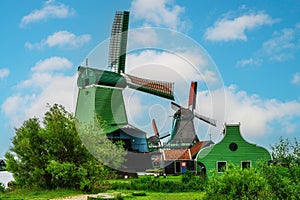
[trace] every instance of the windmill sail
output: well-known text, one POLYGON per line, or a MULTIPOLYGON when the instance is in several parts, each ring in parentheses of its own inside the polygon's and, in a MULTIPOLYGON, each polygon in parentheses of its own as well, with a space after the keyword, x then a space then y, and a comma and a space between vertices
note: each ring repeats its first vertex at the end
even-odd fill
POLYGON ((108 59, 109 66, 114 72, 118 73, 125 72, 126 51, 127 43, 128 28, 129 20, 129 13, 128 11, 124 11, 122 12, 116 12, 112 28, 110 41, 109 56, 109 61, 108 59))
POLYGON ((122 77, 126 78, 127 84, 128 87, 137 90, 152 94, 158 96, 172 100, 174 100, 173 91, 174 87, 174 83, 168 82, 160 81, 145 79, 127 74, 125 74, 126 51, 127 45, 128 30, 129 18, 129 11, 125 11, 121 12, 116 12, 112 28, 111 36, 110 41, 109 54, 108 65, 112 70, 114 72, 121 75, 122 77))
POLYGON ((191 83, 189 97, 188 108, 193 111, 195 108, 196 101, 197 87, 197 82, 192 81, 194 82, 191 83))
POLYGON ((207 123, 216 127, 216 120, 214 119, 209 118, 197 113, 194 113, 195 117, 196 117, 201 120, 207 123))
POLYGON ((128 85, 130 88, 145 92, 156 95, 162 97, 172 100, 174 100, 173 92, 174 88, 174 83, 170 82, 163 81, 159 81, 141 78, 134 76, 126 74, 126 77, 128 85))
POLYGON ((158 136, 159 138, 159 135, 156 123, 154 119, 152 121, 152 125, 155 136, 158 136))

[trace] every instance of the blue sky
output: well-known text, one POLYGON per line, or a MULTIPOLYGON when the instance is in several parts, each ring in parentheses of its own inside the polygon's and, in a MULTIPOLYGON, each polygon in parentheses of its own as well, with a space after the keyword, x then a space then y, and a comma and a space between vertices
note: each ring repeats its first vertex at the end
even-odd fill
MULTIPOLYGON (((85 1, 68 1, 58 0, 21 2, 14 0, 1 1, 0 10, 3 16, 0 20, 1 28, 1 43, 0 84, 2 93, 0 99, 1 108, 0 117, 0 158, 8 149, 14 133, 14 127, 20 127, 23 121, 33 116, 42 117, 47 108, 46 104, 60 103, 73 113, 76 96, 76 69, 98 44, 108 39, 115 11, 128 9, 131 13, 130 20, 130 29, 146 27, 157 27, 186 36, 188 40, 198 44, 204 55, 211 59, 212 70, 208 70, 202 74, 204 85, 209 85, 211 81, 218 79, 220 87, 209 88, 199 85, 197 110, 218 120, 218 128, 213 128, 208 131, 216 142, 220 139, 220 132, 223 123, 241 122, 242 135, 250 141, 267 148, 278 141, 279 137, 300 139, 300 19, 299 14, 300 2, 296 0, 282 1, 222 1, 184 1, 162 0, 120 0, 109 3, 95 0, 85 1)), ((150 113, 151 117, 166 116, 170 114, 169 102, 159 100, 155 97, 141 97, 137 95, 133 97, 135 105, 129 112, 132 123, 150 132, 150 120, 142 121, 141 113, 150 113)), ((143 52, 133 52, 127 59, 129 66, 146 65, 151 61, 167 66, 176 65, 174 58, 166 53, 148 50, 143 52)), ((181 54, 201 65, 199 58, 186 51, 181 54)), ((144 34, 143 42, 154 42, 155 37, 144 34)), ((168 126, 158 123, 162 133, 168 130, 168 126)), ((131 67, 132 73, 142 74, 139 70, 131 67)), ((178 96, 179 103, 186 104, 180 95, 178 96)), ((207 134, 203 134, 200 139, 208 139, 207 134)), ((172 76, 168 76, 168 80, 172 80, 172 76)), ((183 96, 187 95, 184 89, 183 96)))

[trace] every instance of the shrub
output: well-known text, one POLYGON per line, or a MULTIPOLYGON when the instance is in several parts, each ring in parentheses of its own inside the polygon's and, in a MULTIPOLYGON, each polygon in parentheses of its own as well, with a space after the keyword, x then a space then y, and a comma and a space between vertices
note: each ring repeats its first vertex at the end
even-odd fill
POLYGON ((203 190, 207 180, 203 177, 202 176, 198 176, 194 173, 190 171, 188 171, 182 175, 182 183, 184 187, 182 188, 186 191, 194 191, 203 190))
POLYGON ((206 180, 201 179, 200 177, 195 175, 191 172, 192 173, 187 173, 186 175, 182 175, 182 179, 175 180, 171 180, 159 178, 155 178, 151 176, 148 176, 140 177, 136 179, 130 179, 126 181, 118 181, 111 183, 111 189, 118 190, 116 189, 135 190, 141 191, 160 192, 178 192, 197 191, 202 190, 204 187, 206 180))
POLYGON ((272 154, 274 161, 268 165, 263 163, 260 167, 261 173, 266 180, 271 189, 274 196, 279 199, 300 199, 300 144, 296 138, 292 141, 288 139, 284 139, 281 137, 278 144, 271 146, 272 154))
POLYGON ((205 189, 205 194, 204 199, 268 199, 271 193, 268 187, 267 182, 264 177, 262 177, 258 170, 252 168, 250 169, 243 169, 237 168, 230 164, 227 170, 221 175, 215 172, 210 178, 207 182, 205 189))
POLYGON ((0 182, 0 193, 4 193, 5 189, 5 188, 4 184, 0 182))
POLYGON ((261 169, 263 177, 267 180, 267 182, 271 189, 274 196, 279 199, 300 199, 300 171, 299 167, 286 167, 282 166, 270 165, 271 166, 264 165, 261 169))

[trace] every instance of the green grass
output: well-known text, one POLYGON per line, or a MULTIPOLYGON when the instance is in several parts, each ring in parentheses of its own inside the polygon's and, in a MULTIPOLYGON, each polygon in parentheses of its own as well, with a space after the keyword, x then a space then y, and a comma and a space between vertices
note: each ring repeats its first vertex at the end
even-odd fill
MULTIPOLYGON (((116 194, 121 194, 123 195, 125 200, 137 199, 142 200, 154 200, 152 199, 158 200, 162 199, 163 200, 179 200, 177 199, 184 200, 201 200, 204 194, 203 192, 190 192, 168 193, 149 192, 139 191, 135 191, 127 190, 117 191, 111 190, 113 191, 108 191, 104 193, 112 194, 112 196, 116 196, 116 194), (133 193, 144 193, 147 195, 145 196, 134 196, 133 193)), ((32 190, 18 189, 18 190, 2 193, 0 193, 0 199, 2 200, 8 199, 21 200, 45 200, 62 197, 74 196, 82 193, 81 191, 71 190, 32 190)))
MULTIPOLYGON (((189 192, 177 192, 171 193, 144 191, 126 190, 125 188, 123 189, 110 190, 104 193, 112 194, 113 197, 120 193, 126 197, 123 199, 135 199, 148 200, 152 199, 175 200, 179 199, 186 200, 202 199, 204 192, 199 191, 189 192), (145 193, 147 196, 134 196, 133 193, 145 193)), ((41 200, 52 199, 62 197, 73 196, 83 194, 83 192, 78 190, 69 190, 65 189, 53 190, 31 189, 33 190, 25 189, 16 189, 16 190, 3 193, 0 193, 0 200, 4 199, 25 200, 33 199, 34 200, 41 200)), ((181 183, 182 176, 167 176, 165 179, 162 175, 161 177, 157 178, 150 177, 157 180, 158 178, 162 182, 167 181, 171 181, 177 183, 181 183)), ((115 180, 106 180, 110 183, 127 183, 136 179, 119 179, 115 180)), ((150 178, 145 176, 142 176, 137 179, 143 179, 150 178)))
POLYGON ((126 192, 128 196, 123 199, 127 200, 131 199, 148 200, 154 200, 152 199, 159 200, 179 200, 177 199, 184 200, 201 200, 203 197, 204 193, 202 192, 189 192, 171 193, 165 193, 149 192, 145 192, 146 194, 146 196, 133 196, 132 193, 133 193, 132 191, 128 191, 128 193, 126 192))
POLYGON ((30 199, 39 200, 44 200, 53 198, 57 198, 62 197, 71 196, 79 194, 83 194, 82 193, 81 191, 62 189, 56 190, 44 190, 36 189, 32 190, 26 189, 18 189, 16 190, 3 193, 0 193, 0 199, 2 200, 2 199, 27 200, 32 200, 30 199))

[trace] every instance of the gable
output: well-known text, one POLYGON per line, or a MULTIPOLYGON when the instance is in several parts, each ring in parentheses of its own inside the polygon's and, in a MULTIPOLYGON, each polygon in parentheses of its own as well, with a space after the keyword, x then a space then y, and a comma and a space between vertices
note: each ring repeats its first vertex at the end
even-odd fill
POLYGON ((225 135, 222 141, 217 144, 209 146, 199 151, 197 157, 197 161, 203 163, 206 167, 208 171, 212 169, 216 169, 216 162, 221 161, 232 163, 236 166, 241 166, 242 161, 250 161, 254 167, 261 161, 268 161, 272 159, 270 153, 264 148, 248 142, 241 136, 240 129, 240 124, 230 125, 226 124, 225 135))

